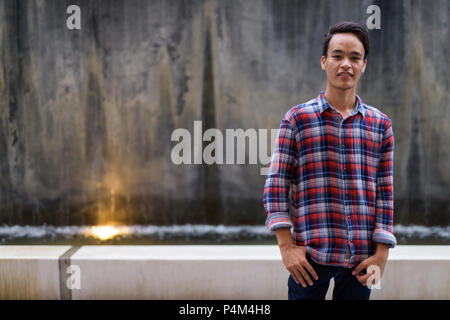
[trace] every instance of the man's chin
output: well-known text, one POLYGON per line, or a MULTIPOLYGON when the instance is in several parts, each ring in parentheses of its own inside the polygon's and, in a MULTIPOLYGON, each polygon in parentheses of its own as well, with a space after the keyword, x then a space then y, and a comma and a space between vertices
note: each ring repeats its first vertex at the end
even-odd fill
POLYGON ((357 86, 348 84, 345 85, 343 84, 336 84, 338 85, 333 85, 334 88, 338 90, 350 90, 355 88, 357 86))

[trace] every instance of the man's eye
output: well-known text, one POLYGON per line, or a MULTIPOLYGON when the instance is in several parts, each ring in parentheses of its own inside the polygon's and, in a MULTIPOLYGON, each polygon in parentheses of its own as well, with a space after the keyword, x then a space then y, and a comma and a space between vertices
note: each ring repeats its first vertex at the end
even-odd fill
POLYGON ((353 60, 360 60, 360 58, 358 57, 353 57, 353 60))
POLYGON ((333 56, 335 58, 340 58, 340 56, 335 56, 337 55, 333 56))

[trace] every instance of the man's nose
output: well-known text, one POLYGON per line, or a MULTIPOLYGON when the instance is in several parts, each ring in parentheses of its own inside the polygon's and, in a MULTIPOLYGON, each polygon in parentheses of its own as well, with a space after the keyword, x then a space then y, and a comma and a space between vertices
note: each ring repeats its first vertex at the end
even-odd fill
POLYGON ((344 59, 341 66, 345 69, 347 69, 351 67, 350 60, 346 58, 344 58, 344 59))

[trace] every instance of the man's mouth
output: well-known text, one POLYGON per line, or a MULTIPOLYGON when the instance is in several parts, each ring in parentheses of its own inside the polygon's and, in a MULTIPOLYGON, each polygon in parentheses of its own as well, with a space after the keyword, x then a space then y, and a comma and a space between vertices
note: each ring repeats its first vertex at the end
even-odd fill
POLYGON ((345 72, 338 73, 338 76, 348 76, 352 77, 354 76, 350 73, 346 72, 345 72))

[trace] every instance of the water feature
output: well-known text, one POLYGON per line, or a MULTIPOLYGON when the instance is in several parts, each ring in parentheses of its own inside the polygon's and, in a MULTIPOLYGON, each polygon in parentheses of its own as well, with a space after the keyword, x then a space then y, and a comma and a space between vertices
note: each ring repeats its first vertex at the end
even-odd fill
MULTIPOLYGON (((130 245, 167 244, 248 244, 261 245, 276 244, 275 236, 269 234, 264 226, 251 226, 247 225, 235 226, 213 225, 191 225, 158 226, 152 225, 108 226, 103 228, 86 226, 0 226, 0 244, 6 245, 23 244, 68 244, 73 245, 106 244, 130 245)), ((450 245, 450 227, 439 227, 409 226, 395 225, 394 230, 399 245, 415 245, 419 244, 428 245, 450 245)))

